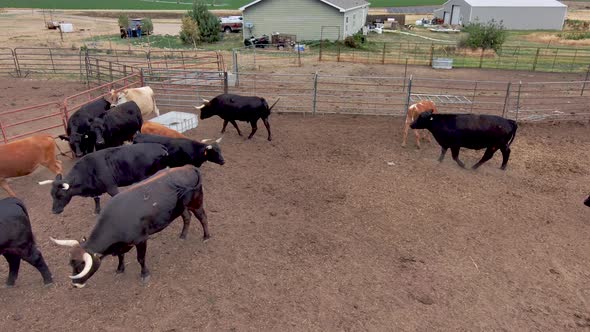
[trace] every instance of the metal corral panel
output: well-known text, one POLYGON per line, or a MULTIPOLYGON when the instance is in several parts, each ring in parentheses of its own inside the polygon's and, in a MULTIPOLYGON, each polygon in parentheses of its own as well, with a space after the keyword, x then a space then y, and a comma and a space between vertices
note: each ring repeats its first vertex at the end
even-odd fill
MULTIPOLYGON (((244 24, 251 23, 254 25, 252 29, 244 28, 244 37, 259 36, 266 34, 270 36, 273 32, 277 32, 296 35, 298 41, 307 40, 319 40, 321 35, 321 26, 330 26, 333 28, 326 28, 322 37, 325 39, 335 40, 341 38, 344 31, 345 13, 341 13, 338 9, 334 7, 317 0, 265 0, 246 8, 243 12, 244 24)), ((366 17, 362 17, 363 24, 366 17)))

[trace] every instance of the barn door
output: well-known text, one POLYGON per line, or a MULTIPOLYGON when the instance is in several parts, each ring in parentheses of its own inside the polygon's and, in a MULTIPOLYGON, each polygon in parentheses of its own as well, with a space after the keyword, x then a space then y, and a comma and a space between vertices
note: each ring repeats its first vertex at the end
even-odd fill
POLYGON ((443 20, 444 24, 450 24, 450 17, 449 12, 445 11, 443 14, 443 20))
POLYGON ((452 7, 451 18, 451 25, 457 25, 459 24, 460 16, 460 9, 461 7, 457 5, 453 5, 452 7))

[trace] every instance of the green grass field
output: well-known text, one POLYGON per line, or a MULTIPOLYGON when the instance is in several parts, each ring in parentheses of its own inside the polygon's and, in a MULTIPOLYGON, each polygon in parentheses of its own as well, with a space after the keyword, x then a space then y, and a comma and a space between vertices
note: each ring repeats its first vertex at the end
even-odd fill
MULTIPOLYGON (((31 8, 54 9, 127 9, 136 10, 140 9, 153 10, 181 10, 188 9, 192 3, 190 0, 179 0, 180 4, 175 0, 159 0, 155 1, 151 0, 87 0, 0 0, 0 8, 31 8)), ((371 7, 389 7, 435 5, 443 4, 445 0, 400 0, 396 1, 388 0, 371 0, 371 7)), ((216 3, 211 9, 236 9, 252 1, 250 0, 206 0, 205 3, 216 3)))

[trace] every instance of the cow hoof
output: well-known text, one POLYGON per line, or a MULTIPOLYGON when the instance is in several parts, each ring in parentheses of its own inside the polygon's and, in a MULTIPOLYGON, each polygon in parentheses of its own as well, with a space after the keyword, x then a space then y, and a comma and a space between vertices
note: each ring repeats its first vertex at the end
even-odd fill
POLYGON ((203 239, 203 243, 205 243, 209 241, 210 237, 204 237, 203 239))
POLYGON ((147 276, 141 276, 141 281, 143 284, 147 284, 148 283, 150 279, 150 275, 145 275, 147 276))
POLYGON ((125 271, 124 269, 120 270, 118 268, 115 272, 116 275, 120 275, 124 273, 125 271))
POLYGON ((13 284, 5 284, 4 287, 5 288, 7 289, 14 288, 15 285, 13 284))
POLYGON ((416 148, 417 150, 421 150, 421 146, 417 146, 416 148))
POLYGON ((186 240, 187 236, 188 235, 181 235, 180 234, 179 239, 184 240, 186 240))
POLYGON ((51 288, 55 285, 54 284, 53 282, 48 282, 50 283, 45 283, 43 287, 46 288, 51 288))

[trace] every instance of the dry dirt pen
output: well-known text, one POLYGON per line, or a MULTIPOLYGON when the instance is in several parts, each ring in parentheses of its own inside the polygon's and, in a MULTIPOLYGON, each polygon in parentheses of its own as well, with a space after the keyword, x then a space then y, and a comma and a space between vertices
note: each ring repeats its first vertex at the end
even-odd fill
MULTIPOLYGON (((88 235, 95 221, 92 199, 74 199, 61 216, 49 215, 51 204, 48 190, 35 184, 52 176, 45 168, 11 182, 11 186, 26 201, 39 245, 55 277, 56 286, 44 290, 38 272, 24 263, 15 289, 0 289, 0 324, 7 330, 60 330, 73 327, 90 331, 133 330, 379 330, 394 329, 402 331, 425 330, 581 330, 590 325, 588 208, 581 204, 588 192, 590 170, 590 128, 586 120, 541 122, 521 121, 507 172, 498 170, 501 159, 498 155, 475 172, 460 169, 448 158, 441 165, 435 161, 440 149, 434 144, 424 144, 422 150, 400 148, 402 117, 345 114, 325 115, 339 105, 351 110, 388 109, 381 114, 402 114, 410 79, 392 80, 374 74, 383 91, 377 91, 367 67, 364 77, 346 79, 347 74, 327 76, 317 67, 318 74, 287 75, 281 72, 241 74, 232 86, 231 75, 210 71, 142 68, 137 75, 155 89, 161 109, 189 111, 200 99, 225 90, 264 95, 272 102, 279 96, 278 112, 270 118, 275 140, 267 142, 263 127, 252 140, 245 140, 229 127, 222 144, 225 166, 204 164, 205 198, 213 238, 207 243, 200 242, 200 226, 194 222, 187 241, 177 239, 181 226, 176 222, 149 242, 147 261, 153 275, 149 284, 141 285, 133 252, 127 259, 127 274, 115 276, 116 259, 108 257, 84 290, 69 287, 67 251, 51 244, 48 236, 74 238, 88 235), (380 105, 387 91, 402 91, 391 102, 395 107, 366 104, 368 99, 380 105), (185 90, 167 99, 173 90, 185 90), (312 116, 315 90, 316 116, 312 116)), ((69 83, 70 92, 47 87, 62 80, 5 79, 0 83, 7 103, 27 98, 30 105, 51 101, 51 93, 60 93, 58 101, 74 94, 80 103, 97 94, 80 94, 87 86, 69 83)), ((435 95, 436 91, 466 95, 474 89, 449 87, 446 81, 429 80, 425 84, 413 77, 411 90, 435 95)), ((200 120, 198 128, 186 133, 193 139, 219 137, 221 119, 200 120)), ((491 102, 477 95, 473 104, 464 104, 467 112, 472 105, 502 114, 507 84, 491 102)), ((482 152, 462 151, 461 158, 469 165, 477 162, 482 152)), ((0 263, 0 278, 7 276, 7 264, 0 263)), ((572 92, 581 93, 582 85, 571 82, 572 92)), ((60 156, 69 171, 73 161, 60 156)), ((445 112, 460 104, 442 105, 445 112)))

